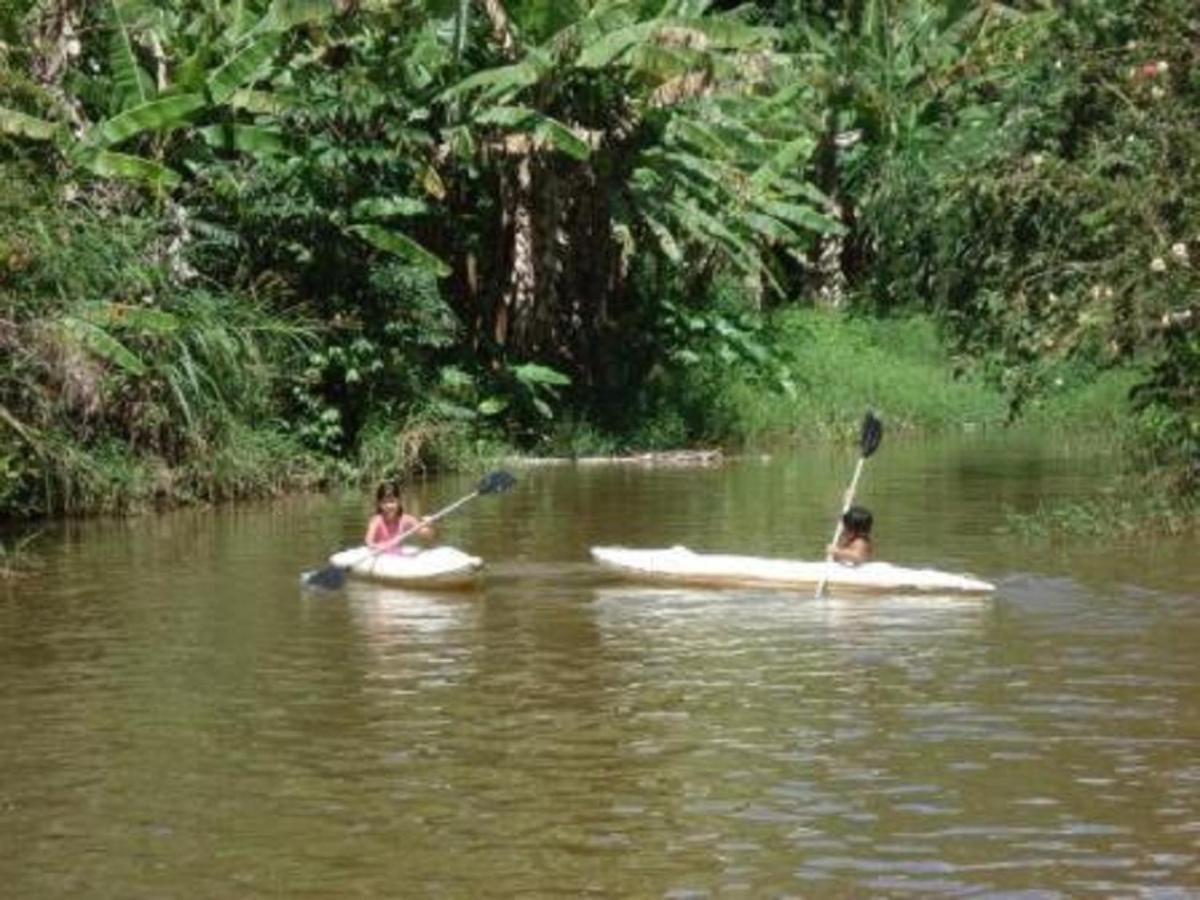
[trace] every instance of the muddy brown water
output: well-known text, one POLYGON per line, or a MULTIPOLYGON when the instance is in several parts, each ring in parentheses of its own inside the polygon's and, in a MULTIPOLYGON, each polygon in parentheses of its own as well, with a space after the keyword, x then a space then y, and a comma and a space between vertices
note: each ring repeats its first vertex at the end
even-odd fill
MULTIPOLYGON (((1033 542, 1000 533, 1008 511, 1089 494, 1110 464, 1012 437, 966 437, 933 441, 890 440, 865 472, 859 497, 874 510, 881 557, 981 575, 1000 587, 988 598, 827 597, 761 590, 668 590, 619 582, 589 564, 588 546, 615 543, 811 558, 825 545, 854 457, 836 450, 733 460, 714 468, 563 466, 512 469, 521 481, 512 494, 476 499, 443 523, 441 539, 489 560, 479 589, 449 595, 353 585, 340 594, 302 594, 298 574, 360 537, 368 506, 360 495, 293 499, 265 505, 56 527, 40 540, 44 572, 0 589, 0 894, 13 897, 778 896, 1200 896, 1200 575, 1196 538, 1033 542)), ((471 477, 416 485, 413 497, 426 513, 469 492, 471 477)))

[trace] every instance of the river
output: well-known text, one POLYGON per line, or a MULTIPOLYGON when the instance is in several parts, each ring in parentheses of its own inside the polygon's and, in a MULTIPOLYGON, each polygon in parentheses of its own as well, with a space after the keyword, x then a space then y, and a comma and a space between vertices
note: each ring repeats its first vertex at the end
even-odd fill
MULTIPOLYGON (((978 574, 999 586, 984 598, 812 597, 768 590, 673 590, 622 583, 590 565, 587 547, 609 543, 814 558, 825 544, 855 459, 848 448, 739 459, 700 469, 577 464, 512 469, 520 481, 510 494, 476 499, 442 522, 439 538, 489 561, 479 589, 456 593, 414 592, 357 585, 331 595, 300 591, 298 575, 360 537, 370 505, 364 496, 294 497, 267 504, 55 526, 37 543, 43 571, 0 588, 0 893, 14 897, 419 897, 1200 896, 1200 571, 1196 538, 1029 540, 1004 533, 1007 514, 1094 492, 1112 462, 1012 436, 971 435, 940 440, 889 440, 867 465, 858 497, 875 511, 877 553, 893 562, 978 574)), ((415 484, 412 498, 427 513, 471 491, 471 476, 415 484)))

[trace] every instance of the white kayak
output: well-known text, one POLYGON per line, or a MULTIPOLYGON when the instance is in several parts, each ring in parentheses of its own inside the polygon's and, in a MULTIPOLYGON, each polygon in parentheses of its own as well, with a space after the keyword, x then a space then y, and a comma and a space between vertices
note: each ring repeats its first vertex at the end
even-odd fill
POLYGON ((372 552, 368 547, 359 547, 339 552, 330 557, 329 563, 345 570, 350 577, 395 585, 428 588, 458 588, 470 586, 483 564, 482 558, 469 555, 453 547, 440 546, 433 548, 404 553, 372 552))
POLYGON ((995 590, 994 585, 971 577, 932 569, 917 569, 876 562, 856 566, 820 561, 800 561, 733 555, 696 553, 682 546, 660 549, 633 549, 621 547, 593 547, 590 552, 594 560, 609 569, 639 580, 716 587, 746 586, 797 589, 814 589, 824 577, 829 590, 878 593, 885 592, 987 593, 995 590))

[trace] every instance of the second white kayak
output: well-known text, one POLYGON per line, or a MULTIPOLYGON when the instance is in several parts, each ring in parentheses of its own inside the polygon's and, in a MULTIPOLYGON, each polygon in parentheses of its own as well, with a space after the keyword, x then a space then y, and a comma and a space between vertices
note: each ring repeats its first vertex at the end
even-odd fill
POLYGON ((658 582, 718 587, 748 586, 799 589, 814 588, 825 577, 828 589, 878 593, 885 592, 987 593, 995 590, 994 585, 967 575, 948 573, 933 569, 909 568, 878 562, 855 566, 819 561, 798 561, 737 555, 696 553, 682 546, 660 549, 635 549, 620 547, 593 547, 590 552, 594 560, 607 568, 629 577, 658 582))
POLYGON ((469 555, 453 547, 442 546, 408 553, 373 553, 368 547, 359 547, 337 553, 330 557, 330 563, 346 570, 351 577, 394 585, 428 588, 460 588, 472 585, 483 564, 482 558, 469 555))

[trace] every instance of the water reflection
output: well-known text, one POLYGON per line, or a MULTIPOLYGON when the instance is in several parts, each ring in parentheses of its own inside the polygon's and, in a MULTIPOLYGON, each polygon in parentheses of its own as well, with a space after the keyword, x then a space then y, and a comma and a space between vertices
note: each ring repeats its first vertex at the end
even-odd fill
POLYGON ((371 646, 380 646, 438 635, 452 629, 465 627, 470 621, 479 601, 479 595, 473 591, 425 591, 394 588, 351 581, 345 588, 342 595, 350 610, 354 620, 371 646))
MULTIPOLYGON (((663 589, 619 583, 588 562, 588 546, 615 543, 798 557, 820 552, 847 468, 845 452, 745 461, 696 472, 563 467, 525 473, 513 494, 476 502, 442 524, 441 539, 488 560, 479 589, 458 594, 353 584, 342 594, 299 594, 295 577, 359 537, 369 504, 358 494, 63 528, 40 577, 0 593, 0 881, 11 896, 315 896, 866 896, 1195 896, 1200 893, 1200 610, 1194 540, 1028 544, 1001 535, 1005 511, 1088 488, 1095 473, 1036 447, 975 440, 887 444, 864 480, 864 500, 876 510, 881 553, 900 562, 978 573, 1000 584, 993 597, 812 597, 787 591, 663 589)), ((471 489, 468 476, 413 487, 423 509, 433 509, 471 489)))

